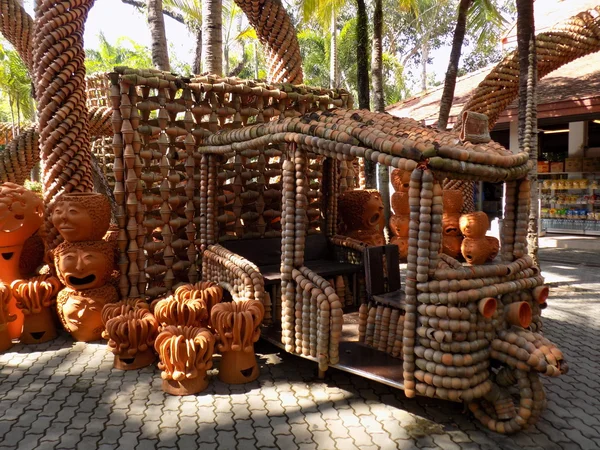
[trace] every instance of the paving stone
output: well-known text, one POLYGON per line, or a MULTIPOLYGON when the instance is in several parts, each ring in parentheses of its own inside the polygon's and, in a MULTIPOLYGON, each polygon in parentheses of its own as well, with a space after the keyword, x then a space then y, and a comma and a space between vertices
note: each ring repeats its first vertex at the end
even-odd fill
POLYGON ((349 438, 340 438, 335 440, 336 444, 336 449, 345 450, 359 450, 359 447, 356 446, 352 438, 348 437, 349 438))
POLYGON ((236 439, 252 439, 254 434, 254 429, 252 420, 235 420, 236 439))
POLYGON ((255 450, 260 447, 257 446, 257 441, 254 439, 237 439, 237 445, 236 449, 239 450, 255 450))
POLYGON ((33 450, 38 448, 40 439, 43 437, 43 434, 34 434, 28 433, 22 440, 18 442, 17 446, 19 450, 33 450))
POLYGON ((275 437, 273 434, 271 429, 265 428, 255 428, 254 433, 255 438, 257 443, 257 448, 263 449, 264 448, 271 447, 275 447, 275 437))

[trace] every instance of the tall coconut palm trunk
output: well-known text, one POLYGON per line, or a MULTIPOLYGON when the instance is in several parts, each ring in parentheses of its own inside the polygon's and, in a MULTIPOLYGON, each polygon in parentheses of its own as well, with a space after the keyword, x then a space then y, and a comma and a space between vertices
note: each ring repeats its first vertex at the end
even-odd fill
POLYGON ((222 25, 222 4, 221 0, 202 0, 202 11, 203 23, 202 27, 203 35, 203 69, 208 72, 219 75, 223 75, 223 48, 222 25))
POLYGON ((151 46, 153 63, 159 70, 170 71, 169 56, 164 21, 162 0, 147 0, 148 21, 152 42, 151 46))

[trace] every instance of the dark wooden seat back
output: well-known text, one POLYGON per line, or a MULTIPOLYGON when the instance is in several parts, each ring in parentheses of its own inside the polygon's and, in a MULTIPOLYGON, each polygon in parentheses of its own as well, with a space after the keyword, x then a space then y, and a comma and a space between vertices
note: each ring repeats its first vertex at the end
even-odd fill
POLYGON ((365 280, 367 296, 371 298, 375 295, 379 295, 400 290, 399 252, 397 245, 380 246, 368 247, 365 252, 365 280))

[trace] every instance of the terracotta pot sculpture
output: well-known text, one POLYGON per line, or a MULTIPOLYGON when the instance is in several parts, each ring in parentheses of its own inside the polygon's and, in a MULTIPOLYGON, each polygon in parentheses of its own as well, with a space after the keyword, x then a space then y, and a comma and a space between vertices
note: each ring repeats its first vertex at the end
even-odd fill
POLYGON ((383 210, 383 204, 380 193, 375 190, 355 190, 351 191, 347 191, 340 195, 338 204, 340 216, 346 229, 342 234, 370 245, 385 245, 385 239, 383 235, 383 231, 385 223, 385 218, 383 210))
POLYGON ((107 197, 101 194, 95 193, 70 193, 61 195, 56 201, 52 215, 52 222, 54 226, 65 240, 71 242, 102 240, 110 226, 111 210, 109 201, 107 197))
POLYGON ((113 365, 116 369, 125 370, 131 370, 145 367, 153 363, 156 359, 153 346, 158 334, 158 321, 148 309, 139 308, 111 318, 107 321, 105 326, 108 339, 108 346, 114 354, 114 360, 113 365))
POLYGON ((208 281, 203 281, 193 284, 185 284, 178 287, 175 291, 173 295, 176 299, 183 300, 189 300, 198 299, 204 302, 208 313, 209 317, 213 306, 221 302, 223 295, 223 289, 216 283, 208 281))
POLYGON ((24 321, 23 330, 20 338, 20 342, 26 344, 36 344, 46 342, 55 339, 57 335, 56 329, 50 308, 62 286, 57 278, 46 275, 42 275, 26 280, 15 280, 11 285, 11 289, 19 307, 24 315, 24 321))
POLYGON ((391 171, 390 178, 391 183, 393 187, 396 192, 408 192, 410 182, 411 172, 400 169, 395 169, 391 171))
POLYGON ((471 238, 481 238, 485 235, 490 225, 488 216, 483 212, 479 211, 477 212, 461 215, 459 221, 460 229, 463 236, 471 238))
POLYGON ((442 193, 443 209, 444 213, 456 214, 460 214, 464 204, 463 195, 462 191, 455 189, 444 189, 442 193))
POLYGON ((401 261, 406 261, 408 254, 408 237, 395 236, 390 239, 390 244, 394 244, 398 246, 399 253, 399 257, 401 261))
POLYGON ((442 235, 442 244, 441 248, 441 252, 456 259, 461 255, 461 249, 463 238, 461 235, 456 236, 454 235, 442 235))
POLYGON ((30 278, 36 275, 38 268, 44 264, 45 248, 44 242, 39 232, 39 231, 25 241, 21 255, 19 265, 20 274, 23 279, 30 278))
POLYGON ((101 241, 69 242, 64 242, 58 246, 53 251, 54 260, 59 279, 65 286, 75 290, 82 290, 98 288, 110 282, 112 273, 114 268, 114 260, 115 248, 114 243, 99 240, 101 241))
POLYGON ((214 352, 215 337, 207 328, 172 326, 164 327, 157 337, 154 345, 160 360, 158 366, 162 371, 161 376, 163 380, 162 387, 165 392, 174 395, 186 395, 195 394, 204 390, 208 385, 208 379, 206 373, 212 366, 212 356, 214 352))
POLYGON ((530 305, 526 302, 516 302, 505 306, 505 315, 506 319, 509 324, 519 326, 523 328, 527 328, 530 324, 532 320, 532 310, 530 305))
POLYGON ((487 216, 484 212, 467 213, 461 216, 459 222, 461 232, 465 236, 461 245, 461 252, 466 262, 472 265, 482 264, 488 261, 492 261, 497 255, 499 251, 499 243, 498 239, 485 235, 489 226, 489 220, 487 216))
POLYGON ((147 302, 140 298, 128 298, 117 302, 105 304, 102 309, 101 316, 105 329, 102 333, 102 338, 109 339, 106 329, 106 325, 109 320, 120 315, 124 315, 131 311, 139 309, 150 310, 150 306, 147 302))
POLYGON ((0 352, 3 352, 11 348, 13 344, 8 331, 8 323, 9 323, 17 318, 13 315, 9 315, 9 303, 12 297, 10 286, 0 282, 0 352))
MULTIPOLYGON (((13 281, 22 278, 19 269, 21 256, 25 241, 39 229, 43 222, 43 203, 41 198, 34 193, 21 186, 11 183, 0 184, 0 281, 9 284, 13 281)), ((21 334, 24 318, 23 314, 16 305, 16 301, 13 297, 9 303, 9 315, 15 316, 15 320, 8 323, 8 332, 11 339, 18 338, 21 334)))
POLYGON ((60 291, 57 297, 57 309, 58 315, 66 331, 69 332, 76 341, 89 342, 101 339, 104 326, 102 320, 102 310, 105 304, 115 302, 119 299, 116 289, 111 285, 105 285, 98 288, 81 291, 74 290, 70 288, 66 288, 60 291))
POLYGON ((410 212, 409 201, 409 197, 408 192, 395 192, 391 197, 391 205, 393 210, 396 215, 408 215, 410 212))
POLYGON ((396 236, 404 237, 408 237, 409 227, 410 218, 408 214, 396 215, 391 216, 389 221, 390 231, 396 236))
POLYGON ((211 315, 211 322, 217 334, 217 350, 223 355, 219 369, 219 379, 225 383, 234 384, 243 384, 254 380, 260 375, 254 352, 254 344, 260 336, 260 327, 264 314, 264 308, 260 301, 254 300, 244 300, 235 302, 221 303, 214 306, 211 315))
POLYGON ((492 318, 497 308, 497 302, 496 298, 492 297, 487 297, 482 299, 478 303, 478 309, 480 313, 483 317, 487 319, 492 318))
POLYGON ((546 303, 546 301, 549 295, 549 287, 545 285, 543 285, 535 288, 534 288, 532 292, 533 298, 538 304, 542 304, 546 303))
POLYGON ((444 213, 442 217, 442 232, 444 236, 462 236, 459 224, 460 218, 460 214, 456 213, 444 213))
POLYGON ((178 326, 205 327, 208 325, 209 317, 206 304, 200 298, 186 298, 180 299, 172 295, 154 302, 153 303, 153 312, 161 327, 165 327, 171 325, 178 326))

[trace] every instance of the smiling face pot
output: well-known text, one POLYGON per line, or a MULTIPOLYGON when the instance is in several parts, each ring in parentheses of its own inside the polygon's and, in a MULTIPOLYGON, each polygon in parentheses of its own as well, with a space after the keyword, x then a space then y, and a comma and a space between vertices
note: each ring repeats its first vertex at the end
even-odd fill
POLYGON ((109 228, 111 215, 110 203, 107 197, 101 194, 95 193, 72 193, 61 195, 57 200, 52 215, 52 223, 66 241, 75 242, 97 240, 101 240, 109 228))
POLYGON ((114 268, 114 243, 103 241, 87 241, 83 242, 64 242, 55 248, 53 252, 55 265, 57 269, 58 275, 60 280, 65 286, 74 290, 81 290, 94 289, 102 286, 109 282, 111 274, 114 268))

